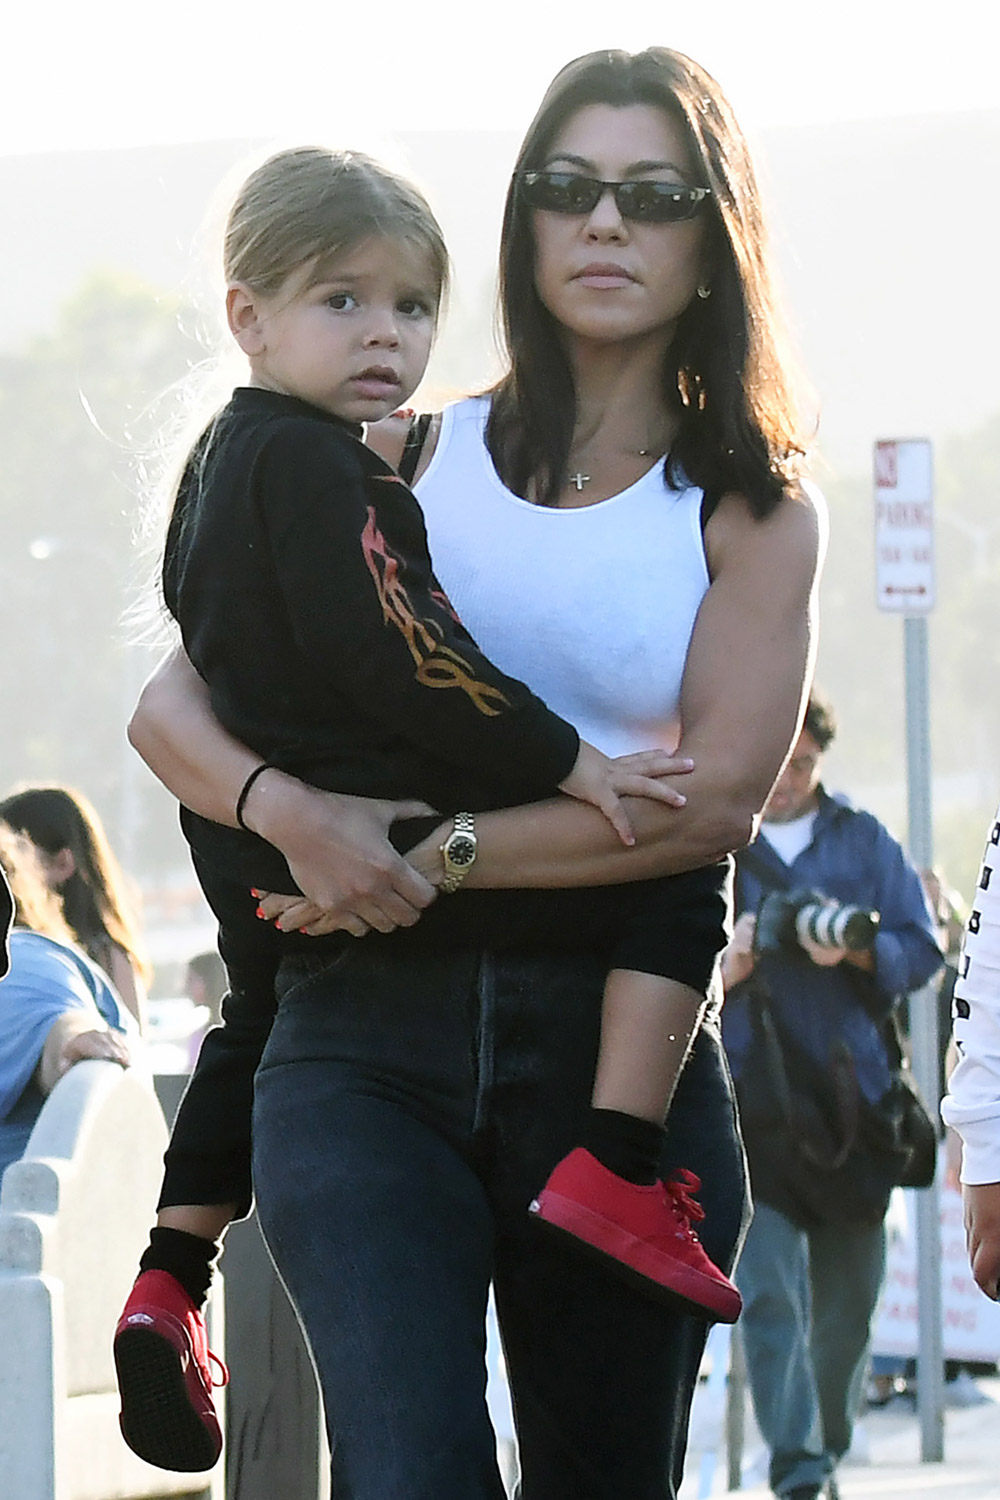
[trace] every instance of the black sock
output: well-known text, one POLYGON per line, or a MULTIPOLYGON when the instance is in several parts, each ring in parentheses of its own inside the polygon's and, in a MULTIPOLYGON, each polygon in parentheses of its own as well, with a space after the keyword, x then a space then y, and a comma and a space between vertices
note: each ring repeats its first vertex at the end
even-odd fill
POLYGON ((167 1272, 178 1281, 199 1309, 204 1305, 212 1278, 215 1260, 221 1249, 216 1241, 173 1228, 155 1227, 151 1230, 149 1245, 140 1259, 140 1271, 159 1270, 167 1272))
POLYGON ((665 1134, 664 1127, 658 1123, 613 1110, 590 1108, 581 1143, 610 1171, 630 1182, 642 1185, 652 1185, 660 1177, 660 1162, 665 1134))

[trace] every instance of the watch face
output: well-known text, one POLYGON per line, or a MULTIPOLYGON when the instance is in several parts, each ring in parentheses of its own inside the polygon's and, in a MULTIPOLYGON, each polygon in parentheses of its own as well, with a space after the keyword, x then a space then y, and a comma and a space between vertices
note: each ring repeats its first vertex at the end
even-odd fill
POLYGON ((467 866, 473 862, 476 852, 476 842, 470 837, 458 834, 449 839, 447 845, 447 859, 450 864, 461 867, 467 866))

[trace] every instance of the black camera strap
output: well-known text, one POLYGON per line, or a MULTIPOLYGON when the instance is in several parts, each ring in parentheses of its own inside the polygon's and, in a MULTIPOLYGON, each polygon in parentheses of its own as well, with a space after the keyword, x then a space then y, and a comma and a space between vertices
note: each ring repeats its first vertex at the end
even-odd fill
POLYGON ((742 911, 748 906, 743 885, 744 873, 753 875, 766 890, 791 891, 795 886, 787 868, 775 851, 770 858, 760 847, 753 845, 740 850, 736 857, 738 910, 742 911))
MULTIPOLYGON (((834 1048, 824 1070, 831 1128, 828 1135, 811 1137, 794 1103, 785 1044, 773 1011, 773 996, 767 975, 769 959, 762 955, 745 984, 753 1022, 762 1046, 766 1073, 789 1135, 804 1158, 825 1172, 835 1172, 845 1164, 855 1143, 858 1129, 858 1090, 853 1063, 848 1049, 841 1043, 834 1048)), ((749 907, 740 875, 753 874, 766 893, 790 892, 798 887, 779 855, 751 845, 737 854, 737 886, 740 911, 749 907)))

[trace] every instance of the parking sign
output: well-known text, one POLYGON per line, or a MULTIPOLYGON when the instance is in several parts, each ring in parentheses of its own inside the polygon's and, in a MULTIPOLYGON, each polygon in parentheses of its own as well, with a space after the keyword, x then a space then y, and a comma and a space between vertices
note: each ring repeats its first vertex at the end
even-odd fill
POLYGON ((933 477, 932 448, 928 439, 876 441, 874 452, 876 577, 877 605, 883 611, 919 616, 931 612, 935 604, 933 514, 933 477))

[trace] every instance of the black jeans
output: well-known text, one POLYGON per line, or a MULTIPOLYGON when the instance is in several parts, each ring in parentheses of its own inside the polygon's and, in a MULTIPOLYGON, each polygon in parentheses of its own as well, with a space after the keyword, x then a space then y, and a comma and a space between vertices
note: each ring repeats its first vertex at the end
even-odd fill
MULTIPOLYGON (((255 1083, 254 1172, 260 1222, 311 1343, 325 1397, 337 1500, 499 1500, 503 1494, 485 1402, 484 1317, 488 1286, 493 1279, 517 1426, 523 1500, 668 1500, 680 1484, 690 1406, 706 1325, 659 1307, 572 1249, 547 1239, 526 1209, 556 1161, 577 1142, 593 1081, 605 964, 595 957, 521 958, 474 953, 400 958, 357 943, 333 959, 290 957, 278 973, 279 1012, 255 1083)), ((702 1176, 705 1248, 718 1263, 731 1267, 748 1216, 744 1165, 728 1073, 715 1023, 709 1019, 697 1038, 670 1111, 665 1172, 683 1164, 702 1176)))
MULTIPOLYGON (((429 952, 446 953, 464 945, 540 953, 601 951, 609 965, 666 976, 706 994, 727 933, 731 861, 725 862, 642 883, 582 890, 486 891, 463 893, 458 901, 434 904, 415 929, 384 938, 373 934, 364 940, 368 954, 390 950, 402 963, 423 962, 429 952)), ((321 940, 280 934, 253 916, 256 902, 245 885, 212 869, 195 855, 196 874, 220 924, 219 944, 231 987, 222 1006, 223 1025, 208 1032, 178 1112, 166 1156, 159 1208, 184 1204, 237 1204, 236 1218, 249 1214, 251 1205, 251 1123, 253 1080, 274 1017, 276 972, 283 956, 296 953, 325 967, 355 941, 339 933, 321 940)))

